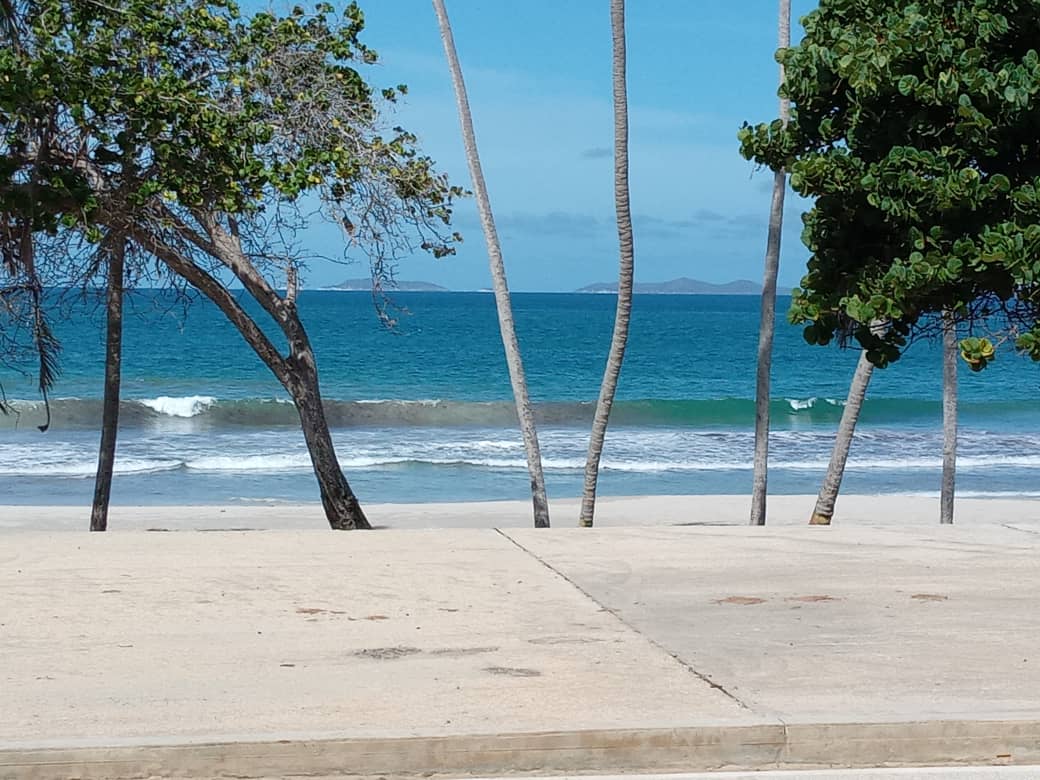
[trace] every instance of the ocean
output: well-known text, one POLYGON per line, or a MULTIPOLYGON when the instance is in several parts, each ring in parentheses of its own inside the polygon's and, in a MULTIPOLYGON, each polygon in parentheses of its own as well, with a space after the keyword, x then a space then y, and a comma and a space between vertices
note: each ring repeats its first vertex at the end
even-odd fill
MULTIPOLYGON (((527 480, 492 296, 484 293, 394 293, 401 310, 393 330, 378 322, 369 293, 306 291, 298 302, 317 354, 321 383, 342 467, 362 502, 425 502, 527 498, 527 480)), ((128 299, 122 406, 113 500, 116 505, 319 500, 294 409, 277 383, 221 314, 202 298, 185 307, 163 292, 141 291, 128 299)), ((599 478, 601 495, 748 493, 750 489, 759 300, 752 296, 638 295, 634 301, 631 336, 599 478)), ((75 306, 56 329, 63 345, 63 372, 52 398, 53 427, 41 434, 42 405, 30 380, 10 371, 0 373, 4 391, 19 413, 0 419, 0 504, 89 504, 96 462, 103 376, 104 314, 96 301, 75 306)), ((512 299, 531 391, 536 407, 550 497, 580 496, 588 430, 612 328, 615 301, 612 295, 519 293, 512 299)), ((891 368, 875 371, 842 488, 848 493, 937 493, 941 456, 941 356, 938 343, 920 342, 891 368)), ((980 375, 961 367, 958 484, 960 496, 1040 495, 1040 368, 1009 350, 980 375)), ((784 318, 788 300, 781 298, 774 359, 770 491, 779 494, 815 494, 825 470, 857 352, 809 346, 784 318)))

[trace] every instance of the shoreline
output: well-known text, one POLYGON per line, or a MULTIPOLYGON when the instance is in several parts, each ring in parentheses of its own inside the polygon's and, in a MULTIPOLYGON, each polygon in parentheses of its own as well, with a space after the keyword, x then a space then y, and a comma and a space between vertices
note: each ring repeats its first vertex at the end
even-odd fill
MULTIPOLYGON (((320 502, 257 502, 246 505, 113 505, 110 510, 110 530, 161 531, 216 530, 323 530, 327 527, 320 502)), ((746 526, 751 506, 749 495, 653 495, 649 496, 605 496, 598 499, 596 521, 599 526, 746 526)), ((502 501, 426 503, 388 503, 363 505, 370 522, 377 528, 425 530, 455 528, 525 528, 532 523, 529 501, 502 501)), ((839 495, 834 521, 835 526, 939 526, 939 496, 887 494, 873 495, 839 495)), ((1040 528, 1040 497, 961 498, 955 502, 955 524, 970 525, 1005 523, 1040 528)), ((89 506, 0 505, 0 532, 85 531, 89 522, 89 506)), ((768 498, 767 525, 782 526, 807 525, 816 495, 777 495, 768 498)), ((580 498, 563 498, 550 501, 550 511, 554 528, 576 528, 580 498)))

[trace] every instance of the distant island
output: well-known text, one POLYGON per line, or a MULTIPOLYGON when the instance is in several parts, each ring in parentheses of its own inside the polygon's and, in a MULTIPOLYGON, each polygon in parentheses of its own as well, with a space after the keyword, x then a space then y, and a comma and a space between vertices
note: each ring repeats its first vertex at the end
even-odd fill
MULTIPOLYGON (((727 295, 760 295, 762 291, 761 284, 748 280, 738 280, 720 284, 711 283, 685 277, 663 282, 634 283, 634 292, 645 294, 704 294, 727 295)), ((602 282, 588 285, 575 291, 579 293, 617 293, 617 282, 602 282)), ((790 294, 792 288, 778 288, 777 293, 783 295, 790 294)))
MULTIPOLYGON (((643 294, 731 295, 747 295, 756 296, 761 294, 761 284, 748 280, 737 280, 720 284, 711 283, 686 277, 681 277, 670 281, 635 283, 633 292, 643 294)), ((402 281, 386 287, 388 292, 453 292, 447 288, 427 281, 402 281)), ((370 292, 372 288, 372 280, 366 277, 345 280, 338 284, 320 288, 328 290, 370 292)), ((580 293, 595 293, 614 294, 617 290, 617 282, 602 282, 588 285, 573 292, 580 293)), ((790 295, 791 288, 780 287, 777 292, 781 295, 790 295)), ((482 289, 475 291, 491 293, 492 289, 482 289)))
MULTIPOLYGON (((398 281, 391 285, 387 285, 388 290, 404 292, 449 292, 447 288, 425 281, 398 281)), ((371 291, 373 286, 371 278, 347 279, 336 285, 322 288, 328 290, 363 291, 371 291)))

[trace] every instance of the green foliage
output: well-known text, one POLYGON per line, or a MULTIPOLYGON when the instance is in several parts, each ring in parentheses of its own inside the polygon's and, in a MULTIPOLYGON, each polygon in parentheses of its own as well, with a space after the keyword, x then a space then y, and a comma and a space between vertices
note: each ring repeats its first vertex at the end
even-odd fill
POLYGON ((961 357, 973 371, 982 371, 995 356, 995 348, 992 342, 987 338, 969 337, 961 341, 960 346, 961 357))
MULTIPOLYGON (((248 215, 317 195, 340 217, 363 199, 380 201, 384 232, 401 220, 421 229, 423 243, 439 254, 450 253, 452 239, 440 240, 422 231, 449 222, 452 198, 460 194, 416 148, 416 137, 400 128, 383 130, 377 98, 361 71, 376 61, 376 53, 358 40, 365 20, 357 4, 348 3, 339 14, 332 4, 321 2, 310 12, 297 7, 283 17, 267 11, 244 17, 232 0, 126 0, 114 4, 91 0, 33 0, 18 4, 17 44, 0 49, 0 211, 9 222, 31 221, 32 230, 82 230, 88 240, 97 241, 114 208, 124 216, 154 214, 161 203, 168 208, 248 215)), ((394 101, 404 88, 377 91, 382 100, 394 101)))
MULTIPOLYGON (((826 345, 833 337, 856 337, 879 366, 897 359, 904 345, 944 309, 963 317, 1012 312, 1026 321, 1016 346, 1035 359, 1040 359, 1040 329, 1033 330, 1040 293, 1040 91, 1040 3, 1032 0, 824 0, 803 21, 807 33, 799 45, 776 54, 787 73, 781 92, 793 101, 793 117, 785 130, 778 121, 740 129, 741 154, 774 170, 788 169, 792 188, 815 203, 803 217, 803 240, 812 254, 800 289, 795 291, 789 319, 804 326, 807 341, 826 345), (886 324, 884 332, 870 333, 872 321, 886 324)), ((992 359, 992 343, 967 339, 961 352, 973 369, 980 370, 992 359)))

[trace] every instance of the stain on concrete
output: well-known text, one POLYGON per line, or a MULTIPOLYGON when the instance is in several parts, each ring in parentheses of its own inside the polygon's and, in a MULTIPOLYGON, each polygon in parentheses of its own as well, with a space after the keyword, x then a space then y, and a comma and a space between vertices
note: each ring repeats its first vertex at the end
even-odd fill
POLYGON ((528 678, 541 676, 541 672, 534 669, 518 667, 509 667, 494 666, 490 667, 485 667, 483 671, 496 675, 528 678))
POLYGON ((370 658, 378 660, 392 660, 420 653, 423 652, 418 648, 407 646, 392 646, 394 647, 371 648, 366 648, 355 652, 354 656, 370 658))
POLYGON ((448 657, 459 657, 490 653, 498 651, 500 647, 494 646, 486 646, 482 647, 476 647, 440 648, 428 651, 428 654, 435 656, 448 657))
POLYGON ((604 639, 592 637, 572 637, 560 636, 558 637, 541 637, 527 640, 530 644, 541 645, 581 644, 604 642, 604 639))

